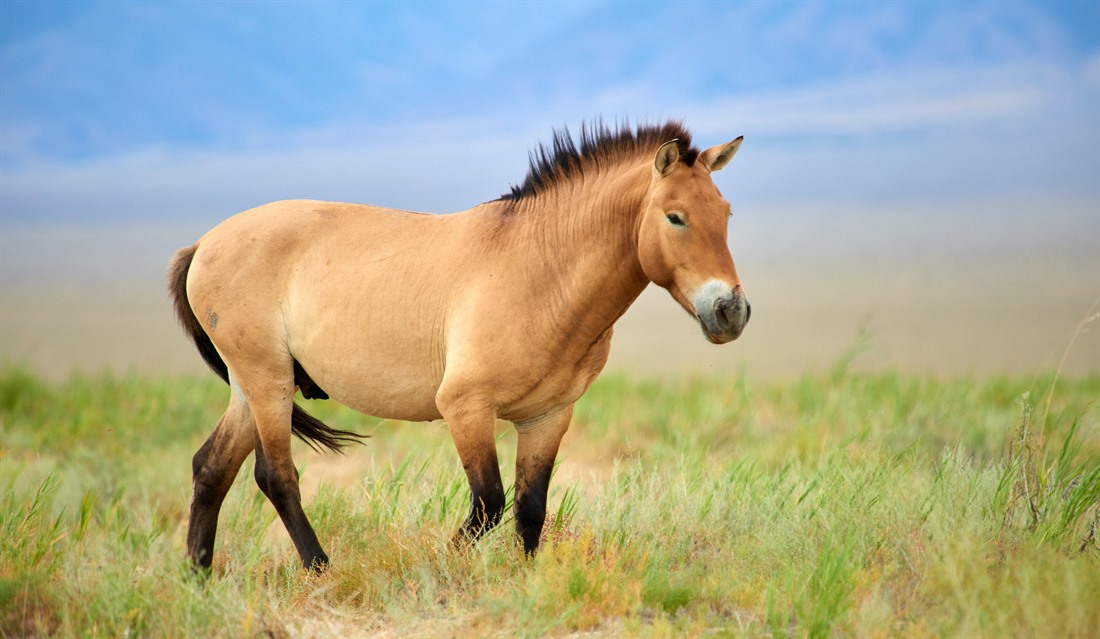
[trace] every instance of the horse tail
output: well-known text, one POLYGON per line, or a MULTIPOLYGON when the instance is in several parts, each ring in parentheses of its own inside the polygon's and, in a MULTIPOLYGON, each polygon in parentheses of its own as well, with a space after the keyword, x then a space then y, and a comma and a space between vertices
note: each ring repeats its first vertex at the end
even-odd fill
POLYGON ((322 447, 334 452, 341 452, 344 447, 350 444, 361 443, 371 436, 352 431, 334 428, 327 425, 301 408, 298 404, 294 402, 292 412, 291 421, 292 433, 318 452, 322 452, 322 447))
POLYGON ((186 285, 188 272, 198 247, 198 243, 178 251, 170 264, 168 276, 169 292, 173 301, 177 319, 194 344, 205 362, 225 383, 229 384, 228 368, 194 313, 187 297, 186 285))
MULTIPOLYGON (((191 308, 186 291, 187 274, 198 247, 198 244, 178 250, 169 267, 168 286, 178 320, 206 363, 225 383, 229 383, 228 368, 191 308)), ((291 425, 293 434, 319 452, 322 447, 335 452, 352 443, 358 443, 370 436, 330 427, 311 415, 295 403, 292 408, 291 425)))

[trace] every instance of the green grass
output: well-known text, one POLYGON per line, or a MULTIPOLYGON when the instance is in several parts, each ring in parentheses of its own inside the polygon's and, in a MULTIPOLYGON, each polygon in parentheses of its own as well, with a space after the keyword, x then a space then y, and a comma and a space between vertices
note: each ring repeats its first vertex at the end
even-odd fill
MULTIPOLYGON (((254 486, 248 461, 222 512, 213 578, 192 578, 183 558, 192 456, 219 418, 229 392, 214 378, 77 377, 52 385, 19 368, 0 373, 0 637, 265 636, 560 636, 588 633, 622 636, 1095 636, 1100 625, 1100 378, 1060 380, 1047 400, 1053 379, 942 380, 889 374, 851 374, 841 367, 829 374, 782 383, 759 383, 748 377, 653 381, 606 375, 582 398, 562 450, 542 550, 530 561, 515 546, 509 521, 469 551, 454 550, 447 541, 466 513, 468 489, 445 429, 438 424, 405 424, 364 417, 329 403, 310 402, 310 410, 334 425, 369 432, 375 437, 350 458, 320 457, 296 445, 304 482, 341 462, 350 471, 308 493, 306 508, 334 564, 323 576, 305 574, 273 510, 254 486)), ((516 434, 501 423, 498 444, 506 481, 510 482, 516 434)))

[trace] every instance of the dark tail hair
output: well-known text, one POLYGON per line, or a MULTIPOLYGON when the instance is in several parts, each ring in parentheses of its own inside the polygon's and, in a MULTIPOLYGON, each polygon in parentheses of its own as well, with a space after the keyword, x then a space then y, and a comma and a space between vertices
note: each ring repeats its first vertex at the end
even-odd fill
MULTIPOLYGON (((196 244, 179 250, 169 266, 168 286, 178 320, 206 363, 224 382, 229 383, 228 368, 191 308, 186 291, 187 275, 198 245, 196 244)), ((370 436, 330 427, 308 413, 295 403, 292 410, 291 425, 293 434, 319 452, 324 448, 337 452, 349 444, 360 442, 370 436)))

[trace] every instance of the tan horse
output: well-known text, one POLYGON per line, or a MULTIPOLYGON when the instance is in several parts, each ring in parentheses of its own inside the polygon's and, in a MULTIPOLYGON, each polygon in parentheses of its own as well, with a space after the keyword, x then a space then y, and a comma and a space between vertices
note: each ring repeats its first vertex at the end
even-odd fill
POLYGON ((555 134, 551 149, 538 147, 525 182, 498 199, 452 215, 424 215, 363 205, 312 201, 279 201, 232 216, 175 256, 168 278, 178 317, 209 365, 232 385, 231 401, 217 428, 193 458, 193 496, 187 540, 188 554, 197 567, 210 567, 220 506, 245 457, 256 451, 255 480, 277 510, 307 568, 322 569, 329 561, 302 509, 297 474, 291 455, 291 433, 333 450, 361 436, 328 427, 306 414, 292 400, 298 388, 306 398, 328 397, 369 415, 412 421, 446 420, 471 487, 471 509, 455 540, 475 539, 500 521, 506 501, 495 448, 494 421, 499 418, 513 422, 518 433, 515 491, 515 528, 529 554, 537 548, 544 523, 548 485, 559 444, 570 423, 574 405, 606 363, 613 325, 651 281, 664 288, 698 321, 707 340, 721 344, 738 338, 751 314, 726 242, 730 208, 710 178, 738 151, 742 138, 700 152, 691 146, 690 133, 679 124, 612 130, 599 123, 583 129, 579 147, 567 131, 555 134))

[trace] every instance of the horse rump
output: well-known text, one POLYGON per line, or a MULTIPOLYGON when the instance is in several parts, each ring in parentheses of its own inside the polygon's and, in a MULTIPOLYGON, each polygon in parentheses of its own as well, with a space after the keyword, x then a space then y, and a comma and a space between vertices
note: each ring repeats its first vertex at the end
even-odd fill
MULTIPOLYGON (((199 245, 195 244, 178 251, 169 266, 168 287, 177 319, 205 362, 225 383, 229 383, 228 368, 196 316, 187 297, 187 274, 199 245)), ((340 453, 344 447, 353 443, 360 443, 369 436, 351 431, 333 428, 311 415, 295 403, 292 410, 291 425, 293 434, 320 453, 322 448, 340 453)), ((295 361, 295 383, 302 387, 308 398, 327 399, 327 394, 314 383, 295 361), (299 371, 305 376, 299 384, 299 371)))

